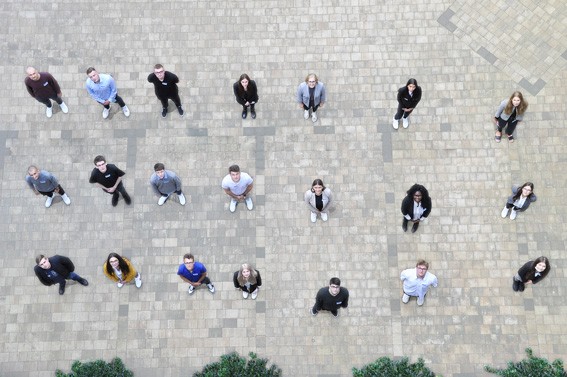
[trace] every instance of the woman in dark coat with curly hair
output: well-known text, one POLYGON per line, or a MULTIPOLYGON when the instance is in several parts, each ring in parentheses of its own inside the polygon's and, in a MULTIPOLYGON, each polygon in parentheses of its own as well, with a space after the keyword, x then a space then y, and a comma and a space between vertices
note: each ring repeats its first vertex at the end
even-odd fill
POLYGON ((419 226, 419 223, 429 216, 432 206, 431 199, 427 190, 423 185, 415 184, 407 191, 407 196, 402 200, 401 211, 404 217, 402 227, 403 231, 407 232, 407 226, 409 221, 413 222, 412 233, 415 233, 419 226))

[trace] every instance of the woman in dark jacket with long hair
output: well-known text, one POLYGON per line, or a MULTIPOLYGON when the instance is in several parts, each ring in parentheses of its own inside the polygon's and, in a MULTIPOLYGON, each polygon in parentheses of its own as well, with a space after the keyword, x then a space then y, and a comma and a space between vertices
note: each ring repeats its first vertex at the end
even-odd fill
POLYGON ((403 128, 409 128, 409 116, 420 101, 422 93, 421 89, 418 85, 416 79, 410 78, 404 87, 398 89, 397 99, 398 103, 398 108, 396 113, 393 118, 393 128, 397 130, 399 127, 399 120, 402 119, 403 123, 403 128))
POLYGON ((243 106, 242 117, 244 119, 246 119, 248 113, 248 109, 250 109, 252 119, 256 119, 255 105, 259 99, 257 91, 257 87, 255 81, 250 79, 250 77, 246 74, 242 74, 237 82, 233 83, 233 89, 235 97, 237 102, 243 106))
POLYGON ((402 227, 403 231, 406 232, 408 221, 413 221, 412 232, 413 234, 419 228, 419 223, 429 216, 432 206, 431 199, 427 190, 423 185, 415 184, 407 191, 407 196, 402 200, 401 211, 404 217, 402 227))
POLYGON ((540 281, 546 277, 550 270, 550 264, 548 258, 544 256, 542 256, 534 260, 527 262, 520 268, 516 274, 513 279, 513 290, 522 292, 525 288, 525 284, 536 284, 540 281))
POLYGON ((262 284, 261 277, 259 271, 254 269, 252 265, 246 263, 241 265, 240 269, 234 273, 233 278, 234 287, 242 291, 243 297, 246 300, 250 293, 252 298, 254 301, 259 293, 259 288, 262 284))

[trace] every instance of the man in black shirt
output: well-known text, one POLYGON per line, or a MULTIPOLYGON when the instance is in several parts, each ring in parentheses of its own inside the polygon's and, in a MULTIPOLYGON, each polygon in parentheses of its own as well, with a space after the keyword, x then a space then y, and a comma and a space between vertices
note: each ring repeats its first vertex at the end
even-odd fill
POLYGON ((163 66, 157 63, 154 67, 154 72, 150 74, 147 79, 150 83, 154 84, 156 95, 162 104, 162 112, 161 114, 164 119, 167 115, 168 109, 168 99, 171 99, 177 107, 180 116, 184 116, 184 110, 183 110, 178 92, 177 84, 179 80, 177 76, 169 71, 165 71, 163 66))
POLYGON ((94 183, 101 187, 103 191, 113 195, 112 200, 112 206, 116 206, 119 199, 119 193, 121 193, 127 205, 131 205, 131 200, 122 183, 122 177, 126 174, 124 172, 112 164, 107 164, 104 156, 97 155, 94 160, 95 167, 92 172, 89 181, 90 183, 94 183))
POLYGON ((347 289, 343 287, 340 287, 340 278, 334 277, 330 279, 329 287, 324 287, 319 290, 316 297, 316 303, 310 311, 313 316, 317 315, 320 310, 326 310, 331 312, 336 318, 338 315, 338 310, 340 307, 344 308, 348 307, 348 303, 349 293, 347 289))
POLYGON ((36 259, 36 266, 34 267, 34 271, 41 283, 47 286, 50 286, 54 284, 59 284, 59 294, 63 295, 65 291, 66 281, 68 279, 75 280, 84 286, 88 286, 88 281, 78 275, 74 271, 75 267, 70 259, 64 256, 55 255, 49 258, 48 258, 43 255, 39 255, 36 259))

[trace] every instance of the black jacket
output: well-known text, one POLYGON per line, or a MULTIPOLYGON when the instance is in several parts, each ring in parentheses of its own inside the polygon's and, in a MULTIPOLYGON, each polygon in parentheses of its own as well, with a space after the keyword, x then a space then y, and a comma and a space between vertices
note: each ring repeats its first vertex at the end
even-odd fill
MULTIPOLYGON (((530 280, 528 276, 529 273, 534 271, 532 267, 533 261, 530 261, 526 263, 518 270, 518 274, 524 283, 530 280)), ((543 279, 544 279, 548 272, 544 271, 545 272, 547 273, 544 274, 542 273, 541 275, 537 277, 533 277, 531 280, 533 284, 536 284, 543 279)))
MULTIPOLYGON (((72 262, 69 258, 64 256, 55 255, 48 258, 51 265, 51 269, 61 276, 66 279, 75 268, 72 262)), ((49 286, 56 283, 46 275, 48 270, 46 270, 37 265, 34 268, 34 272, 42 284, 49 286)))
POLYGON ((256 279, 256 283, 251 285, 249 289, 247 289, 245 285, 240 285, 239 281, 238 280, 238 275, 240 271, 236 271, 233 276, 233 281, 235 288, 239 288, 250 293, 255 291, 258 287, 262 285, 261 277, 259 271, 255 270, 257 273, 256 279))
MULTIPOLYGON (((413 220, 413 216, 414 202, 413 197, 407 196, 403 199, 401 207, 401 211, 404 216, 409 215, 413 220)), ((430 198, 423 198, 421 202, 421 206, 425 209, 424 210, 422 217, 427 218, 430 213, 432 205, 430 198)))
POLYGON ((398 90, 397 100, 401 108, 415 108, 421 99, 422 92, 421 87, 417 86, 414 91, 412 96, 410 96, 407 87, 403 87, 398 90))
POLYGON ((233 83, 233 89, 235 97, 237 102, 243 106, 244 106, 246 102, 258 102, 259 97, 258 97, 256 84, 254 80, 250 80, 248 86, 248 90, 246 91, 242 90, 238 82, 233 83))

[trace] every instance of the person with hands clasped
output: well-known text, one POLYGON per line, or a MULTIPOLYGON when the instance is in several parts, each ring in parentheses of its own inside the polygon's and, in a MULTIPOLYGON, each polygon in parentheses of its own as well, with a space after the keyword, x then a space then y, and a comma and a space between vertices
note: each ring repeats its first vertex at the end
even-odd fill
POLYGON ((243 298, 246 299, 251 295, 251 297, 254 301, 256 299, 259 292, 259 288, 262 284, 261 277, 259 271, 254 269, 252 265, 246 263, 241 265, 240 269, 233 274, 233 281, 235 288, 242 291, 243 298))
POLYGON ((225 192, 231 199, 229 206, 230 213, 235 213, 237 204, 242 201, 245 201, 248 210, 253 210, 253 203, 252 198, 248 196, 253 187, 253 180, 249 174, 240 171, 239 165, 233 165, 229 167, 229 174, 223 178, 221 185, 225 192))
POLYGON ((320 215, 323 221, 328 221, 328 213, 329 207, 333 199, 333 195, 330 189, 325 187, 323 181, 320 179, 315 179, 312 184, 311 189, 307 190, 304 195, 304 200, 311 211, 311 222, 314 223, 317 221, 317 215, 320 215))
POLYGON ((117 283, 117 288, 122 288, 126 284, 134 280, 137 288, 141 288, 142 284, 140 274, 136 270, 128 259, 119 255, 116 253, 110 253, 108 256, 106 261, 103 266, 103 273, 111 280, 117 283))
POLYGON ((413 221, 412 233, 415 233, 419 226, 419 223, 429 216, 432 205, 427 189, 423 186, 419 184, 414 184, 407 192, 407 196, 402 200, 401 211, 404 217, 402 227, 403 231, 407 232, 407 226, 409 221, 413 221))
POLYGON ((314 124, 318 119, 316 111, 323 107, 326 101, 326 93, 324 84, 318 81, 317 74, 311 73, 306 76, 305 81, 300 84, 297 90, 296 99, 300 109, 304 109, 304 118, 305 120, 309 119, 309 112, 311 109, 311 119, 314 124))

